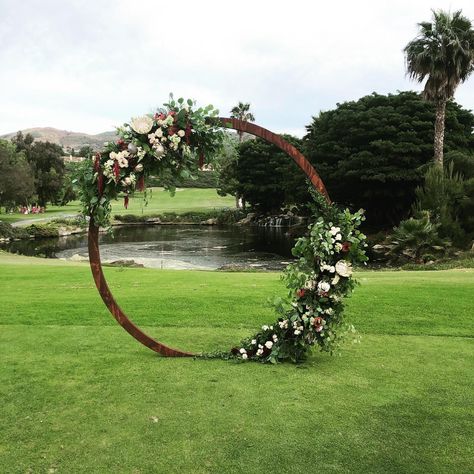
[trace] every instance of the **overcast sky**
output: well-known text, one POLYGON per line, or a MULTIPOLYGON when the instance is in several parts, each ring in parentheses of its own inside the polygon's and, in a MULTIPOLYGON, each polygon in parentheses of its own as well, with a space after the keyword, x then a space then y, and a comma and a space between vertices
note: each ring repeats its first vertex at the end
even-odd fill
MULTIPOLYGON (((409 89, 420 90, 421 86, 406 79, 402 48, 417 34, 417 22, 431 20, 431 8, 462 9, 465 15, 474 20, 474 1, 406 0, 383 0, 363 1, 241 0, 237 2, 202 0, 147 1, 135 0, 92 1, 0 0, 0 134, 26 128, 48 126, 80 132, 99 133, 111 129, 134 116, 149 112, 167 100, 168 93, 195 99, 201 104, 213 103, 225 117, 238 101, 250 102, 258 124, 275 131, 301 135, 313 116, 342 102, 355 99, 373 92, 386 93, 409 89)), ((466 108, 474 109, 474 77, 457 89, 456 100, 466 108)))

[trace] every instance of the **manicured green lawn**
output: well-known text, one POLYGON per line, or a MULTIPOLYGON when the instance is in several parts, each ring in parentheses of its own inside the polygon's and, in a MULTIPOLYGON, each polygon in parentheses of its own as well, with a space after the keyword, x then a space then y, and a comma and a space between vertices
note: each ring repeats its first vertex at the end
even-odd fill
MULTIPOLYGON (((215 360, 163 359, 137 343, 112 320, 94 288, 88 266, 0 254, 0 400, 0 471, 10 473, 39 472, 92 473, 330 473, 351 472, 469 473, 473 467, 474 292, 474 271, 406 272, 361 272, 362 285, 348 302, 347 314, 362 334, 361 345, 348 345, 339 358, 317 353, 304 366, 245 364, 215 360)), ((274 316, 264 303, 267 297, 284 292, 277 274, 170 271, 106 268, 106 274, 119 302, 134 320, 163 341, 185 349, 204 350, 225 349, 274 316)))
MULTIPOLYGON (((215 189, 182 188, 177 190, 174 196, 160 188, 150 188, 148 191, 149 202, 146 206, 141 193, 137 193, 129 202, 128 211, 123 207, 123 200, 113 201, 113 214, 132 214, 143 215, 157 214, 167 212, 174 212, 179 213, 184 212, 203 211, 223 208, 226 207, 235 207, 235 198, 228 196, 223 197, 218 195, 215 189)), ((65 206, 48 206, 44 214, 35 214, 23 215, 18 213, 6 214, 0 214, 0 221, 10 222, 11 223, 27 219, 39 219, 59 217, 76 214, 80 212, 80 202, 74 201, 65 206)))

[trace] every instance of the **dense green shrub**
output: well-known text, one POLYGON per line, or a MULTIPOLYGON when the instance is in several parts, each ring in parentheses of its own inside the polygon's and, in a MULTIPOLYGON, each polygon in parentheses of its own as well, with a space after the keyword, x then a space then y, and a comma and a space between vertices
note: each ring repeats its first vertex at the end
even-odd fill
MULTIPOLYGON (((354 208, 365 208, 367 215, 367 222, 372 229, 386 228, 397 224, 402 219, 408 216, 415 199, 415 190, 423 181, 423 166, 433 160, 433 140, 435 113, 434 105, 423 100, 419 94, 414 92, 401 92, 387 95, 373 94, 355 101, 339 104, 336 109, 320 113, 307 128, 308 134, 304 142, 305 152, 322 177, 332 198, 336 201, 354 208)), ((468 153, 474 146, 473 128, 474 124, 474 114, 451 101, 447 106, 445 148, 446 152, 453 151, 468 153)))
POLYGON ((389 236, 386 246, 389 255, 393 261, 413 261, 417 263, 422 263, 445 255, 451 244, 449 239, 440 237, 439 232, 440 224, 432 222, 429 213, 425 212, 418 218, 412 218, 402 221, 398 227, 394 228, 394 232, 389 236))

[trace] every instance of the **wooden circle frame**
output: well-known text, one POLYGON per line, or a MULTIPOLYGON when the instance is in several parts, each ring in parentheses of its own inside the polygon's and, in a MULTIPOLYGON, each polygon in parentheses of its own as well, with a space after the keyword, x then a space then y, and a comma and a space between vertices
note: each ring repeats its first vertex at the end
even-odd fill
MULTIPOLYGON (((88 240, 89 260, 95 284, 104 303, 117 322, 136 340, 160 355, 167 357, 191 357, 197 354, 169 347, 149 336, 133 323, 116 302, 108 285, 102 269, 99 245, 99 229, 91 219, 89 227, 88 240)), ((232 118, 217 118, 222 127, 233 129, 239 132, 248 133, 263 139, 281 149, 289 155, 303 171, 316 189, 330 202, 329 196, 323 182, 316 171, 302 153, 280 136, 264 128, 252 123, 232 118)))

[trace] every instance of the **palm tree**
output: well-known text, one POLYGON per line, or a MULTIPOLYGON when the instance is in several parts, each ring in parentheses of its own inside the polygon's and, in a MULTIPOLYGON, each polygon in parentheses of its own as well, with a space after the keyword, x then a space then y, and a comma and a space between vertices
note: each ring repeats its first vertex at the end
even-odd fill
MULTIPOLYGON (((255 117, 250 111, 250 103, 239 102, 237 106, 233 107, 231 110, 231 117, 244 121, 255 121, 255 117)), ((242 142, 243 136, 243 131, 238 131, 239 138, 239 142, 242 142)))
POLYGON ((406 61, 407 74, 413 79, 422 82, 427 79, 423 93, 425 99, 432 101, 436 107, 436 113, 434 139, 434 163, 441 167, 443 166, 443 152, 446 102, 453 98, 455 91, 459 84, 465 81, 474 70, 474 32, 471 21, 463 15, 461 10, 452 13, 439 10, 433 12, 433 22, 425 22, 419 23, 419 33, 417 37, 407 44, 404 50, 406 61))

